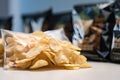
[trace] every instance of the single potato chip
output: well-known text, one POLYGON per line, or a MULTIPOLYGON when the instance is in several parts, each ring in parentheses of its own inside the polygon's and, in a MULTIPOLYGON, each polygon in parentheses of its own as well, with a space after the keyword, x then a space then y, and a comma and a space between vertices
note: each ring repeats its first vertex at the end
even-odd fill
POLYGON ((43 49, 41 45, 38 46, 33 48, 28 51, 28 52, 24 54, 26 57, 26 58, 30 58, 35 56, 35 57, 40 54, 43 49))
POLYGON ((51 62, 55 65, 56 65, 56 63, 54 59, 54 56, 52 55, 48 52, 44 52, 51 62))
POLYGON ((32 33, 32 35, 40 37, 45 37, 47 36, 43 33, 45 32, 40 31, 36 31, 32 33))
POLYGON ((25 63, 34 59, 36 56, 32 56, 34 57, 22 59, 20 60, 16 60, 15 62, 16 64, 25 63))
POLYGON ((15 63, 13 66, 17 67, 15 68, 25 69, 29 68, 30 64, 31 66, 31 61, 28 61, 24 63, 15 63))
POLYGON ((91 68, 93 66, 91 66, 86 62, 82 64, 81 63, 80 68, 91 68))
POLYGON ((66 47, 65 48, 67 47, 71 49, 76 50, 80 50, 78 51, 82 50, 78 47, 76 46, 73 46, 70 42, 66 41, 62 41, 61 43, 62 47, 66 47), (68 46, 69 46, 70 47, 68 47, 68 46))
POLYGON ((50 49, 54 52, 59 52, 62 48, 59 41, 56 39, 51 38, 50 41, 50 45, 49 43, 50 49))
POLYGON ((57 65, 62 64, 67 64, 68 63, 69 65, 69 59, 63 54, 65 53, 60 52, 56 54, 54 58, 54 59, 57 64, 57 65))
POLYGON ((45 51, 43 51, 32 60, 32 64, 31 65, 35 64, 37 62, 35 61, 41 60, 39 59, 46 60, 48 62, 48 66, 46 67, 52 67, 53 65, 53 64, 50 60, 48 56, 43 52, 45 51))
POLYGON ((10 44, 14 42, 16 40, 12 37, 7 37, 6 40, 7 43, 10 44))
POLYGON ((47 66, 48 64, 49 63, 45 60, 39 59, 41 60, 36 61, 29 69, 37 69, 41 67, 47 66))
POLYGON ((64 66, 65 69, 72 70, 80 69, 80 65, 78 64, 62 64, 58 66, 64 66))

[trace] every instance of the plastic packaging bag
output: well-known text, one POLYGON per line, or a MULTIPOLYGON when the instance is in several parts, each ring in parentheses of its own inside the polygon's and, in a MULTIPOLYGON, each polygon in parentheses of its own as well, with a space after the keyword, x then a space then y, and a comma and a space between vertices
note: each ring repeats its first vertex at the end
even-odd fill
MULTIPOLYGON (((82 54, 86 56, 89 60, 102 61, 108 61, 108 57, 110 53, 112 41, 113 30, 115 23, 115 17, 113 8, 112 10, 107 9, 109 8, 109 6, 107 6, 112 4, 107 3, 109 4, 106 6, 101 8, 100 8, 97 3, 97 6, 96 4, 90 5, 82 5, 78 6, 78 5, 74 7, 74 8, 77 13, 76 15, 79 15, 79 20, 76 20, 80 23, 78 24, 83 24, 78 26, 80 27, 72 26, 79 29, 77 30, 79 30, 77 35, 75 34, 76 36, 80 36, 77 38, 75 38, 77 42, 77 44, 82 50, 82 54), (79 32, 82 31, 82 33, 79 32), (83 28, 78 28, 81 27, 83 28)), ((75 17, 73 14, 73 18, 75 17)), ((74 24, 76 24, 75 21, 74 24)))
POLYGON ((114 62, 120 63, 120 1, 117 1, 113 3, 114 10, 116 21, 116 23, 113 29, 113 35, 112 46, 110 55, 110 59, 113 63, 114 62))
MULTIPOLYGON (((4 67, 5 69, 16 68, 24 69, 28 67, 29 65, 30 67, 31 61, 29 61, 37 54, 33 53, 32 52, 32 48, 38 45, 37 39, 38 41, 40 38, 41 37, 36 37, 29 34, 22 33, 18 32, 14 32, 6 30, 1 29, 3 30, 1 30, 2 34, 2 38, 4 41, 4 51, 5 49, 4 58, 4 67), (34 55, 34 56, 30 56, 33 55, 34 55), (31 49, 31 53, 30 51, 31 49), (30 58, 27 58, 28 57, 30 58)), ((37 50, 36 53, 38 54, 37 50)))
POLYGON ((92 67, 87 63, 87 58, 82 55, 80 55, 80 48, 77 47, 72 45, 70 42, 65 41, 61 41, 55 38, 50 38, 47 36, 46 36, 44 32, 36 32, 29 34, 22 33, 18 32, 16 32, 5 30, 1 30, 2 32, 2 36, 4 40, 4 51, 5 49, 4 56, 4 69, 31 69, 48 68, 53 68, 54 70, 54 67, 60 68, 71 69, 88 68, 92 67))

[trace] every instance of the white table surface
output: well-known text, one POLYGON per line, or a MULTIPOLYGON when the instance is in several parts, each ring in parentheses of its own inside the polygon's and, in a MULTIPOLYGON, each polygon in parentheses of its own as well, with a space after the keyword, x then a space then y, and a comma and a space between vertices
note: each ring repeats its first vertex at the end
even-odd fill
POLYGON ((0 68, 0 80, 120 80, 120 64, 109 63, 97 62, 89 62, 90 66, 91 64, 93 68, 82 69, 76 70, 52 70, 36 71, 22 71, 16 70, 18 71, 14 70, 16 71, 11 70, 13 71, 9 70, 3 70, 3 68, 0 68))

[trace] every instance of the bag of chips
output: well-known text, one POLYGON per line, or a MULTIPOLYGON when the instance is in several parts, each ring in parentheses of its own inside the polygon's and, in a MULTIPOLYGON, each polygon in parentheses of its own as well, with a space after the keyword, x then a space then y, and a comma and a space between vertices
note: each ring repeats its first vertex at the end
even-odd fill
POLYGON ((113 38, 111 51, 110 55, 110 59, 113 63, 114 62, 120 63, 120 1, 116 1, 111 5, 113 5, 112 8, 114 8, 115 13, 116 23, 113 29, 113 38))
POLYGON ((4 41, 4 48, 5 52, 4 57, 4 69, 31 69, 48 68, 53 68, 54 70, 54 67, 65 69, 75 69, 84 68, 88 68, 92 67, 87 63, 87 60, 85 56, 79 54, 81 49, 79 47, 73 46, 70 42, 58 40, 59 39, 48 37, 44 32, 38 31, 40 32, 34 32, 30 34, 20 33, 21 32, 16 32, 5 30, 1 30, 2 34, 2 37, 4 41))
MULTIPOLYGON (((113 30, 115 23, 115 18, 114 11, 112 10, 107 10, 108 6, 108 5, 101 8, 100 7, 100 3, 99 6, 95 4, 91 4, 93 5, 78 5, 74 6, 74 10, 73 14, 74 12, 73 19, 74 29, 75 33, 73 37, 75 43, 80 47, 81 47, 82 51, 81 49, 81 54, 85 55, 89 60, 102 61, 108 61, 108 57, 110 53, 111 47, 113 30), (77 15, 77 18, 75 18, 75 15, 77 15)), ((107 2, 106 4, 108 4, 107 2)))
POLYGON ((37 12, 33 14, 24 14, 22 17, 23 22, 24 30, 25 33, 29 33, 35 31, 45 31, 48 26, 48 24, 50 21, 52 14, 52 9, 51 8, 47 10, 42 12, 37 12))

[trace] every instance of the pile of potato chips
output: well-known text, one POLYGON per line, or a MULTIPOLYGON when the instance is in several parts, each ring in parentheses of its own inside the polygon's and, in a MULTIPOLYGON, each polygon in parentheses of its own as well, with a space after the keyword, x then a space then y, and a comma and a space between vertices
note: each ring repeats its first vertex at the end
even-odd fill
POLYGON ((34 32, 30 34, 21 33, 17 32, 7 31, 9 30, 3 30, 2 32, 3 34, 5 46, 5 56, 4 58, 5 62, 4 64, 6 69, 10 69, 14 68, 19 69, 37 69, 45 67, 48 68, 57 67, 61 67, 67 69, 72 69, 87 68, 92 67, 87 63, 87 59, 82 55, 80 55, 80 48, 73 46, 70 42, 57 40, 57 39, 49 37, 44 34, 44 32, 34 32))

